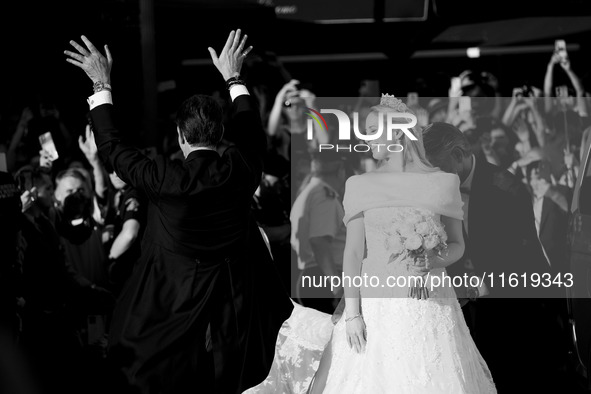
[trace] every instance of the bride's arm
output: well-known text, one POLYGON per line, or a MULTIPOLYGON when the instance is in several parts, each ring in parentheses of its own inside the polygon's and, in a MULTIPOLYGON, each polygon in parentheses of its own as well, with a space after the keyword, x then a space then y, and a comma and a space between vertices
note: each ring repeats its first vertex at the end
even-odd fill
POLYGON ((444 268, 456 262, 463 256, 465 249, 465 245, 463 237, 462 227, 463 223, 460 220, 444 216, 441 216, 441 222, 444 224, 448 239, 447 242, 447 249, 442 252, 441 256, 437 256, 429 260, 429 264, 431 268, 444 268))
POLYGON ((361 275, 361 264, 363 259, 365 248, 365 231, 363 218, 363 214, 361 213, 352 218, 347 225, 346 243, 343 260, 344 276, 344 290, 346 301, 345 310, 346 334, 349 347, 359 353, 365 351, 366 337, 366 333, 364 320, 360 313, 360 289, 354 286, 354 277, 361 275))
MULTIPOLYGON (((363 214, 361 213, 351 219, 347 224, 346 241, 343 259, 343 268, 345 278, 350 278, 351 283, 355 277, 360 275, 361 267, 365 249, 365 232, 363 214)), ((352 317, 360 313, 359 292, 359 288, 352 286, 348 287, 345 280, 344 287, 344 292, 346 300, 345 313, 345 317, 352 317)))

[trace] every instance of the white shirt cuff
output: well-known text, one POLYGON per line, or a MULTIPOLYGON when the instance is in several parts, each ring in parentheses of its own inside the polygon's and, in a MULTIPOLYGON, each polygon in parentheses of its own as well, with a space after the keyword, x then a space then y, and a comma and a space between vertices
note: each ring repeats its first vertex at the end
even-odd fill
POLYGON ((249 93, 246 87, 246 86, 239 84, 234 84, 230 89, 229 93, 232 100, 233 101, 239 96, 244 94, 249 95, 249 93))
POLYGON ((105 104, 113 104, 111 92, 107 90, 103 90, 97 93, 96 93, 88 98, 87 101, 91 110, 98 106, 105 104))

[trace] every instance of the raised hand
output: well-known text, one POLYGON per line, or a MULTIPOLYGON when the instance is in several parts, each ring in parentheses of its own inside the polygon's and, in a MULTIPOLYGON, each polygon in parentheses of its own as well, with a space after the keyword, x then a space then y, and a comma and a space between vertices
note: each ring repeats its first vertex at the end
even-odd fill
POLYGON ((523 89, 518 87, 514 88, 513 87, 512 96, 512 100, 514 100, 516 101, 518 97, 523 95, 523 89))
POLYGON ((97 82, 101 82, 110 84, 110 76, 113 60, 111 54, 107 45, 104 46, 106 57, 83 35, 81 38, 87 48, 85 48, 74 41, 70 41, 70 44, 76 49, 78 53, 68 51, 64 51, 65 55, 69 56, 66 61, 84 70, 93 83, 97 82))
POLYGON ((22 112, 19 121, 19 125, 25 126, 28 125, 29 121, 34 117, 32 110, 28 107, 25 107, 22 112))
POLYGON ((98 158, 98 151, 96 143, 90 125, 87 124, 84 139, 81 135, 78 140, 79 146, 81 150, 84 154, 87 159, 90 163, 98 158))
POLYGON ((36 187, 34 187, 29 190, 28 190, 21 194, 20 198, 21 200, 22 208, 21 210, 23 213, 30 209, 36 199, 37 195, 37 192, 36 187))
POLYGON ((287 97, 289 93, 293 92, 297 92, 297 86, 300 82, 298 80, 292 79, 281 88, 276 97, 276 101, 277 101, 282 104, 286 101, 288 97, 287 97))
POLYGON ((316 95, 312 92, 311 91, 306 89, 302 89, 299 96, 305 101, 307 107, 314 107, 315 105, 316 95))
POLYGON ((553 66, 558 63, 560 63, 561 59, 558 53, 554 52, 550 60, 549 65, 549 66, 553 66))
POLYGON ((521 118, 519 118, 515 120, 515 121, 512 128, 518 138, 521 142, 529 141, 529 130, 527 126, 527 124, 525 120, 521 118))
POLYGON ((237 31, 231 31, 224 47, 220 53, 219 56, 213 48, 208 47, 213 63, 226 81, 228 78, 239 76, 243 62, 245 58, 252 49, 252 46, 244 49, 245 44, 248 36, 246 34, 240 41, 241 31, 239 28, 237 31))

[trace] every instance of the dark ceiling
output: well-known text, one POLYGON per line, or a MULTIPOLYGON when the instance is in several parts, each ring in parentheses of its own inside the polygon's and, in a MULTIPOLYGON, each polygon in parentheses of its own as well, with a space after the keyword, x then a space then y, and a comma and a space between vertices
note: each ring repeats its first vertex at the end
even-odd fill
MULTIPOLYGON (((405 90, 423 75, 449 76, 466 68, 480 67, 516 79, 530 78, 540 81, 550 54, 481 57, 477 59, 442 54, 439 58, 416 59, 417 51, 458 49, 476 45, 480 46, 511 47, 517 45, 552 45, 555 38, 564 38, 569 43, 576 43, 578 50, 573 56, 574 65, 582 70, 591 69, 588 57, 581 54, 591 50, 591 1, 504 0, 486 1, 462 0, 429 0, 427 20, 420 22, 381 22, 381 18, 402 0, 377 0, 370 2, 376 23, 321 24, 277 18, 273 7, 262 5, 276 0, 241 1, 187 0, 181 1, 155 0, 155 37, 156 81, 173 80, 187 92, 197 90, 208 92, 220 84, 212 66, 182 66, 186 59, 208 59, 207 46, 221 47, 229 30, 239 27, 246 31, 259 54, 271 52, 280 56, 378 53, 384 55, 383 60, 330 61, 330 55, 325 62, 286 64, 292 76, 309 81, 318 87, 318 94, 329 94, 321 90, 323 86, 335 95, 354 95, 360 78, 368 77, 391 80, 384 84, 385 89, 405 90)), ((63 102, 69 103, 88 93, 88 84, 83 74, 64 61, 63 50, 68 47, 68 40, 85 33, 97 44, 109 43, 115 58, 114 79, 119 90, 118 99, 129 104, 130 113, 141 114, 142 77, 143 73, 139 0, 72 0, 58 1, 20 0, 4 6, 0 17, 3 51, 1 67, 3 77, 4 104, 21 103, 29 92, 50 90, 63 102)), ((295 3, 301 7, 318 6, 319 0, 277 0, 278 4, 295 3)), ((350 8, 358 3, 365 14, 368 2, 361 0, 338 0, 350 8)), ((509 80, 506 89, 516 81, 509 80)))

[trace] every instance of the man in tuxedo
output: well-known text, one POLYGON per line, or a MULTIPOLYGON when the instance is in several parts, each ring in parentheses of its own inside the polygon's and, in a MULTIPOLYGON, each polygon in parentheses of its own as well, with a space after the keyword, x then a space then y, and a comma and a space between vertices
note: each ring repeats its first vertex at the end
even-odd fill
POLYGON ((548 316, 539 299, 529 298, 538 295, 532 287, 524 288, 522 283, 513 289, 507 283, 510 274, 535 273, 542 274, 548 272, 549 268, 536 233, 531 198, 524 184, 509 172, 472 154, 469 142, 462 132, 452 125, 444 123, 432 123, 423 132, 424 145, 430 162, 444 171, 457 174, 460 179, 464 213, 463 225, 466 251, 462 259, 447 269, 449 274, 461 276, 468 269, 473 269, 478 276, 495 274, 494 283, 488 282, 489 294, 464 307, 464 313, 478 347, 489 366, 500 393, 530 390, 535 386, 545 387, 544 373, 549 367, 547 356, 547 338, 544 334, 548 316), (501 286, 499 274, 505 274, 505 287, 501 286))
POLYGON ((112 58, 106 45, 104 56, 82 35, 86 48, 71 40, 76 52, 66 51, 67 61, 83 69, 93 82, 95 93, 89 99, 97 146, 102 157, 124 182, 144 192, 149 200, 147 224, 143 240, 141 257, 122 293, 114 312, 110 335, 110 358, 119 364, 131 384, 144 393, 240 393, 265 379, 272 364, 276 337, 281 325, 291 314, 292 304, 282 286, 250 209, 252 196, 261 180, 263 155, 266 150, 266 138, 258 112, 239 74, 244 59, 252 47, 245 48, 246 35, 241 41, 241 31, 231 32, 220 55, 209 47, 213 62, 224 78, 232 100, 232 115, 226 138, 234 142, 221 155, 215 150, 224 132, 222 109, 213 97, 196 95, 186 100, 177 111, 178 141, 185 158, 184 162, 170 161, 161 155, 151 160, 135 148, 123 142, 124 136, 114 125, 110 81, 112 58))

